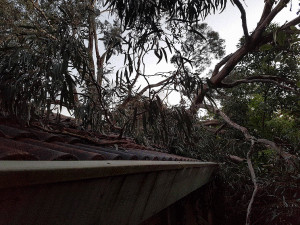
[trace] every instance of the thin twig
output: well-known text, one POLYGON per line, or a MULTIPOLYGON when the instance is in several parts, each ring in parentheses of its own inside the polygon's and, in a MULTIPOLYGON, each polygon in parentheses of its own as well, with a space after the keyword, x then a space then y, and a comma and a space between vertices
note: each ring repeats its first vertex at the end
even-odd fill
POLYGON ((254 186, 254 190, 253 191, 252 196, 248 205, 246 219, 246 225, 250 225, 250 216, 254 199, 257 193, 258 189, 257 181, 254 169, 252 164, 251 157, 252 154, 254 150, 254 146, 255 142, 252 138, 251 142, 251 146, 250 149, 247 154, 247 160, 248 168, 250 172, 251 178, 254 186))

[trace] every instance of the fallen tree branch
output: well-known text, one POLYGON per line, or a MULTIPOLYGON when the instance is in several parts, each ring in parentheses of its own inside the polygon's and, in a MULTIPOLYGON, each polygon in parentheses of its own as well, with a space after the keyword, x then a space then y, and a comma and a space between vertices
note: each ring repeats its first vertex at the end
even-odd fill
POLYGON ((215 106, 201 104, 200 107, 208 110, 216 114, 220 115, 227 124, 236 129, 242 132, 246 140, 250 141, 254 140, 254 141, 262 144, 269 148, 269 147, 276 151, 277 154, 284 159, 284 160, 295 168, 297 166, 298 158, 294 155, 291 154, 285 151, 274 142, 266 139, 258 139, 253 136, 249 133, 248 129, 232 121, 225 113, 218 109, 214 107, 215 106))
POLYGON ((241 163, 247 160, 245 159, 235 155, 230 155, 232 154, 228 155, 228 158, 234 162, 237 163, 241 163))
POLYGON ((129 96, 117 107, 120 109, 124 108, 128 103, 142 96, 147 90, 151 90, 153 88, 162 86, 163 87, 164 87, 169 84, 170 80, 175 76, 173 75, 157 83, 153 84, 148 83, 148 85, 141 90, 134 96, 129 96))
POLYGON ((248 168, 250 172, 252 183, 253 181, 254 188, 250 201, 248 205, 246 219, 246 225, 250 225, 250 216, 252 208, 252 205, 254 201, 254 199, 258 190, 257 180, 254 169, 252 164, 251 157, 252 154, 254 150, 254 146, 255 142, 254 140, 251 140, 251 145, 250 149, 247 154, 247 160, 248 168))

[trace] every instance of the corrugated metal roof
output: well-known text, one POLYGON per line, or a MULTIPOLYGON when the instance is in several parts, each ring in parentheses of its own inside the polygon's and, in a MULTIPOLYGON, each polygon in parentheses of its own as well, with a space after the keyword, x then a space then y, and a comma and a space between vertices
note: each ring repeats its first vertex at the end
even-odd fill
POLYGON ((60 128, 46 131, 45 129, 35 127, 25 128, 12 121, 6 120, 2 118, 0 121, 0 160, 153 160, 176 161, 197 161, 193 159, 174 155, 148 148, 144 146, 138 145, 131 139, 127 138, 120 139, 115 135, 102 135, 76 129, 65 125, 69 121, 65 121, 65 124, 61 123, 60 128))

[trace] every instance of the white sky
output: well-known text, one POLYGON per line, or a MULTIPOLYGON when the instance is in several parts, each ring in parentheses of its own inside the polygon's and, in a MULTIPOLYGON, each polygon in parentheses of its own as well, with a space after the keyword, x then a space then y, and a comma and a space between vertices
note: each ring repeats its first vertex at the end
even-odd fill
MULTIPOLYGON (((242 24, 240 16, 240 11, 228 1, 227 5, 225 9, 221 14, 217 13, 209 16, 204 20, 213 30, 219 32, 220 38, 225 39, 226 50, 226 54, 229 54, 235 51, 240 38, 243 36, 242 24)), ((260 18, 263 8, 264 4, 264 0, 245 0, 244 2, 241 0, 245 9, 246 13, 248 29, 249 32, 253 31, 260 18)), ((146 61, 146 74, 153 74, 157 72, 166 72, 175 68, 172 65, 168 64, 163 60, 157 65, 157 59, 154 55, 153 57, 149 57, 146 61)), ((299 8, 298 4, 298 0, 293 0, 292 11, 290 11, 290 4, 283 10, 274 18, 273 22, 277 22, 281 25, 288 21, 297 17, 296 13, 299 8)), ((178 104, 180 95, 172 95, 169 99, 169 103, 174 104, 178 104)), ((211 66, 213 67, 216 62, 213 62, 211 66)))
MULTIPOLYGON (((227 54, 236 51, 236 45, 243 34, 242 25, 238 8, 233 6, 229 1, 226 9, 220 14, 211 15, 204 21, 210 25, 215 31, 219 32, 221 38, 226 39, 226 50, 227 54)), ((260 18, 260 16, 262 13, 264 4, 264 0, 247 0, 243 3, 247 16, 247 23, 249 32, 253 31, 260 18)), ((297 0, 293 0, 292 11, 290 11, 290 5, 280 12, 275 18, 273 22, 277 22, 282 25, 285 21, 289 21, 292 19, 297 17, 296 13, 299 8, 297 0)))
MULTIPOLYGON (((207 17, 204 21, 206 23, 215 31, 217 31, 222 39, 225 39, 226 49, 227 54, 231 53, 235 51, 239 40, 243 35, 242 24, 240 16, 240 12, 237 7, 233 6, 228 0, 227 6, 225 10, 220 14, 219 13, 213 14, 207 17)), ((253 31, 260 18, 261 12, 262 14, 264 4, 264 0, 245 0, 243 3, 246 12, 248 29, 249 32, 253 31)), ((290 11, 290 5, 279 13, 272 22, 277 22, 282 25, 287 21, 297 17, 296 13, 299 8, 297 0, 293 0, 292 11, 290 11)), ((169 71, 171 67, 166 64, 163 59, 160 64, 156 64, 158 58, 154 57, 153 60, 148 59, 147 64, 147 74, 152 74, 156 72, 169 71)))

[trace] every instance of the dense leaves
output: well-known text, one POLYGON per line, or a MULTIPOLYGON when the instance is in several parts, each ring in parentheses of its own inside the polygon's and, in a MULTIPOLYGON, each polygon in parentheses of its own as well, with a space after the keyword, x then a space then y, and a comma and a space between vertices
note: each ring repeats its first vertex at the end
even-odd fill
POLYGON ((211 1, 203 0, 190 0, 186 1, 174 0, 158 0, 150 1, 128 0, 107 0, 105 4, 108 4, 110 8, 117 12, 118 15, 122 22, 123 27, 126 29, 135 27, 140 30, 144 30, 146 26, 146 28, 154 31, 155 32, 160 30, 160 25, 159 21, 164 15, 168 21, 173 20, 180 20, 192 24, 199 20, 200 17, 205 18, 208 14, 217 10, 222 10, 226 7, 227 0, 215 0, 211 1))
POLYGON ((60 104, 68 107, 69 109, 74 107, 74 99, 73 90, 75 86, 76 77, 71 72, 71 67, 75 68, 82 73, 88 74, 88 63, 86 60, 87 56, 83 38, 75 33, 75 29, 79 29, 83 24, 84 13, 78 14, 71 12, 72 8, 64 2, 52 4, 45 3, 39 6, 33 4, 21 2, 15 3, 8 1, 4 3, 9 7, 7 11, 3 9, 2 13, 9 22, 1 28, 4 33, 4 39, 0 44, 1 49, 0 56, 0 66, 1 95, 5 97, 2 103, 5 104, 8 111, 21 116, 25 115, 29 116, 31 110, 38 112, 50 108, 53 103, 60 98, 60 104), (38 11, 34 9, 38 7, 38 11))

